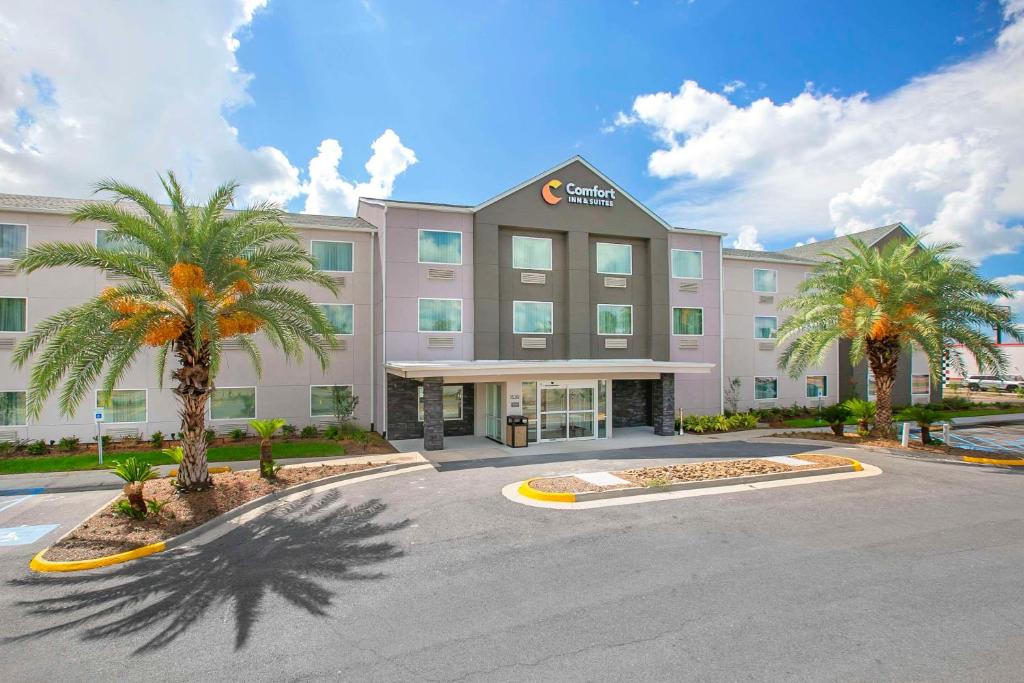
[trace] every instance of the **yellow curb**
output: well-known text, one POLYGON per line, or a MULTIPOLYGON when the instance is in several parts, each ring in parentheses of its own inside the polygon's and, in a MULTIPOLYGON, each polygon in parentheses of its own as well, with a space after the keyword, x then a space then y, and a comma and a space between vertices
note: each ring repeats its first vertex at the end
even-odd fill
POLYGON ((124 562, 160 552, 165 551, 165 542, 162 541, 117 554, 87 560, 71 561, 50 561, 43 558, 44 553, 50 548, 42 550, 33 557, 29 564, 30 569, 39 572, 68 572, 99 568, 124 562))
POLYGON ((575 502, 576 498, 575 494, 570 492, 550 492, 540 491, 531 487, 530 483, 538 479, 532 479, 523 482, 517 491, 523 496, 537 500, 551 502, 575 502))
MULTIPOLYGON (((216 474, 232 472, 232 468, 229 466, 218 466, 214 467, 208 467, 208 474, 216 474)), ((179 471, 177 469, 171 469, 168 473, 167 477, 175 477, 179 471)))
POLYGON ((999 459, 969 456, 961 456, 963 461, 971 463, 995 465, 1002 466, 1017 467, 1024 466, 1024 459, 999 459))

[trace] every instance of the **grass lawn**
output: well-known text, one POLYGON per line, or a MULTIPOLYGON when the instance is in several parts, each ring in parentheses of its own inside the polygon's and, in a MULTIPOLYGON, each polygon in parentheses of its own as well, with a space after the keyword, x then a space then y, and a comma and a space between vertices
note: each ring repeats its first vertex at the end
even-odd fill
MULTIPOLYGON (((995 408, 980 408, 958 411, 939 411, 940 420, 945 420, 953 418, 1010 414, 1024 413, 1024 408, 999 409, 995 408)), ((784 420, 782 424, 786 427, 802 428, 823 427, 828 424, 815 418, 796 418, 794 419, 784 420)), ((899 412, 894 417, 894 421, 900 422, 907 419, 899 412)), ((857 423, 856 419, 850 418, 844 424, 853 425, 857 423)))
MULTIPOLYGON (((99 465, 97 455, 91 453, 72 455, 28 456, 0 459, 0 474, 11 474, 106 469, 112 467, 112 462, 134 456, 153 465, 174 464, 171 459, 159 451, 153 450, 117 451, 105 454, 103 467, 99 465)), ((275 442, 273 446, 273 458, 278 459, 314 457, 337 457, 345 454, 345 448, 338 442, 315 440, 275 442)), ((209 462, 224 462, 258 460, 259 445, 251 444, 213 446, 208 449, 209 462)))

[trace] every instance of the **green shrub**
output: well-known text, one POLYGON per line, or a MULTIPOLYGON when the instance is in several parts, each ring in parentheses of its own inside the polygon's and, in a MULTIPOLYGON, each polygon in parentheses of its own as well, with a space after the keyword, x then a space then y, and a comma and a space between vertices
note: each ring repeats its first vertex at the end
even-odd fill
POLYGON ((47 453, 47 446, 44 440, 36 440, 28 445, 26 448, 26 452, 30 455, 43 455, 47 453))
POLYGON ((1019 398, 1024 398, 1024 386, 1021 386, 1017 388, 1015 392, 1016 396, 1021 397, 1019 398))
POLYGON ((159 501, 155 499, 151 499, 146 501, 146 505, 149 513, 159 515, 163 509, 169 501, 159 501))
POLYGON ((232 441, 241 441, 246 435, 246 430, 241 428, 236 428, 229 431, 229 436, 232 441))
POLYGON ((751 413, 738 413, 727 418, 727 427, 731 430, 744 430, 756 428, 758 423, 758 416, 751 413))
POLYGON ((869 432, 870 424, 874 421, 876 412, 876 404, 870 401, 866 401, 858 398, 852 398, 847 400, 844 404, 849 410, 852 417, 856 418, 858 425, 858 432, 863 436, 869 432))
POLYGON ((112 437, 109 435, 101 435, 101 442, 104 449, 108 449, 112 445, 113 441, 112 437))
POLYGON ((352 441, 363 444, 367 444, 370 439, 370 433, 353 423, 346 423, 340 426, 339 434, 339 438, 352 441))
POLYGON ((944 397, 938 405, 933 407, 938 410, 955 411, 967 410, 973 407, 973 402, 964 397, 957 397, 944 397))
POLYGON ((295 436, 297 429, 295 425, 289 424, 285 424, 281 429, 283 435, 287 438, 291 438, 295 436))
POLYGON ((685 431, 694 433, 719 432, 741 429, 751 429, 757 427, 758 415, 754 413, 741 413, 727 417, 723 414, 715 415, 688 415, 683 418, 682 425, 685 431))
POLYGON ((332 440, 338 440, 340 437, 340 430, 338 426, 333 424, 328 426, 324 429, 323 436, 324 438, 332 440))
POLYGON ((156 431, 150 436, 150 441, 154 449, 161 449, 163 445, 164 439, 164 434, 160 431, 156 431))
POLYGON ((80 441, 78 437, 64 437, 59 440, 58 447, 60 451, 69 453, 74 451, 79 447, 80 441))
POLYGON ((139 510, 133 507, 128 500, 118 500, 113 504, 112 509, 113 513, 124 516, 129 517, 133 519, 140 520, 144 519, 147 515, 146 510, 139 510))
POLYGON ((206 429, 204 433, 204 437, 207 443, 208 444, 212 443, 216 438, 216 434, 214 430, 210 429, 206 429))
POLYGON ((835 404, 823 408, 819 413, 819 417, 828 424, 836 436, 843 436, 845 422, 851 415, 850 409, 844 404, 835 404))
POLYGON ((916 422, 920 429, 922 445, 931 443, 930 432, 931 425, 941 419, 940 413, 928 406, 919 405, 910 407, 903 412, 905 419, 916 422))
POLYGON ((300 433, 300 438, 316 438, 319 434, 316 426, 312 425, 308 425, 303 427, 300 433))
POLYGON ((0 455, 11 455, 26 451, 30 443, 28 440, 16 439, 11 441, 0 441, 0 455))

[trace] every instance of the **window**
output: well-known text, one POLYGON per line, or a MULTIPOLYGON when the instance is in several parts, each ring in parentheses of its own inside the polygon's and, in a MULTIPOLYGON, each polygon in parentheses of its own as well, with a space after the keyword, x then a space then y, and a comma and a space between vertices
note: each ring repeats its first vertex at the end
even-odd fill
POLYGON ((26 248, 26 242, 27 226, 23 225, 5 224, 0 224, 0 258, 7 258, 11 259, 20 257, 24 252, 26 248))
POLYGON ((806 376, 806 398, 817 398, 828 396, 827 386, 827 376, 806 376))
POLYGON ((552 270, 552 240, 548 238, 541 238, 521 236, 513 236, 512 240, 513 256, 513 268, 517 269, 552 270))
POLYGON ((553 302, 543 302, 513 301, 513 334, 551 334, 553 330, 553 302))
POLYGON ((110 236, 111 230, 107 229, 96 229, 96 247, 100 249, 105 249, 111 251, 122 251, 131 248, 141 246, 134 238, 123 236, 110 236))
POLYGON ((210 416, 213 420, 246 419, 255 419, 256 413, 256 387, 219 387, 212 393, 210 401, 210 416))
POLYGON ((418 304, 419 332, 462 332, 462 299, 420 299, 418 304))
POLYGON ((604 274, 632 275, 631 245, 597 242, 596 247, 596 272, 604 274))
POLYGON ((26 332, 26 298, 0 297, 0 332, 26 332))
POLYGON ((22 426, 26 424, 26 391, 7 391, 5 392, 0 392, 0 426, 22 426))
POLYGON ((777 398, 777 377, 754 377, 755 400, 771 400, 777 398))
POLYGON ((755 336, 756 339, 775 339, 778 325, 776 316, 755 316, 754 320, 755 336))
POLYGON ((703 335, 703 308, 693 308, 675 307, 673 310, 673 335, 703 335))
POLYGON ((597 331, 599 335, 632 335, 632 305, 597 304, 597 311, 598 326, 597 331))
POLYGON ((318 270, 337 272, 351 272, 353 268, 353 243, 336 241, 319 241, 313 240, 311 244, 311 253, 317 263, 318 270))
POLYGON ((462 265, 462 233, 456 231, 424 230, 420 229, 418 235, 418 263, 462 265))
POLYGON ((911 393, 914 395, 928 395, 930 392, 930 378, 928 374, 915 374, 911 376, 911 393))
POLYGON ((134 390, 113 390, 104 401, 101 392, 97 392, 96 407, 103 407, 105 411, 104 422, 109 423, 124 423, 147 422, 147 391, 143 389, 134 390))
POLYGON ((773 293, 777 292, 777 271, 774 270, 754 268, 753 271, 753 288, 755 292, 773 293))
POLYGON ((337 334, 349 335, 353 334, 353 304, 319 304, 329 322, 334 333, 337 334))
MULTIPOLYGON (((443 388, 443 419, 447 421, 452 420, 461 420, 463 416, 463 385, 445 385, 443 388)), ((423 399, 424 393, 422 385, 418 387, 418 393, 417 418, 419 422, 424 422, 424 416, 423 399)))
POLYGON ((867 393, 869 400, 873 400, 877 393, 877 388, 875 378, 872 372, 868 370, 866 381, 867 385, 867 393))
POLYGON ((702 252, 689 250, 671 249, 671 274, 673 278, 679 278, 702 279, 702 252))
POLYGON ((344 394, 352 395, 352 387, 349 385, 320 385, 318 386, 310 386, 310 413, 311 417, 332 417, 336 414, 334 408, 336 398, 341 399, 344 394))

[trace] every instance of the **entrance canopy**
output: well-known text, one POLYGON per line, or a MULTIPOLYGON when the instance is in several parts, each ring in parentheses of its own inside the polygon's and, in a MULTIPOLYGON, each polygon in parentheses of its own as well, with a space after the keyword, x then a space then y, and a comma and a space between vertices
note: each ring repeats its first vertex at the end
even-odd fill
POLYGON ((715 365, 711 363, 672 361, 657 361, 649 359, 577 359, 573 360, 488 360, 466 361, 390 361, 385 363, 385 369, 390 374, 407 379, 419 379, 442 376, 444 383, 477 382, 493 382, 522 377, 541 379, 566 379, 590 377, 609 377, 619 379, 657 379, 664 373, 709 374, 715 365))

